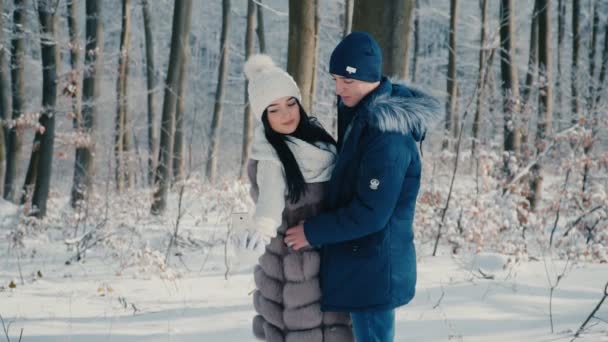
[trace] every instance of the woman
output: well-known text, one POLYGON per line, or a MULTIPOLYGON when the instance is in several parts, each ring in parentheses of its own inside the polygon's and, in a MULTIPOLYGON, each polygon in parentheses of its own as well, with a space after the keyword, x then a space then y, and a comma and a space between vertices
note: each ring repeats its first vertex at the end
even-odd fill
POLYGON ((253 240, 268 241, 264 252, 255 268, 254 276, 257 289, 254 293, 254 307, 258 314, 253 321, 253 332, 257 338, 272 342, 340 342, 353 341, 348 314, 321 312, 319 279, 320 257, 317 251, 311 248, 295 252, 283 243, 285 229, 321 211, 323 190, 332 173, 336 152, 335 141, 314 118, 309 118, 300 104, 301 96, 297 85, 289 75, 275 65, 267 55, 255 55, 245 63, 245 73, 249 81, 248 90, 252 113, 261 124, 255 130, 251 156, 248 166, 252 197, 256 203, 253 240))

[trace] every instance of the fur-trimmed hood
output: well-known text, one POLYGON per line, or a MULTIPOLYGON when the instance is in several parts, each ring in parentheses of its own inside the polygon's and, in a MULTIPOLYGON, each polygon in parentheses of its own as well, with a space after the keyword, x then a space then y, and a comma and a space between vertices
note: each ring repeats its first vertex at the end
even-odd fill
POLYGON ((378 88, 362 101, 357 111, 368 123, 384 132, 397 132, 406 134, 410 132, 416 141, 423 140, 427 131, 433 127, 440 119, 441 113, 440 104, 436 99, 422 91, 413 87, 407 85, 403 82, 399 81, 392 82, 384 76, 378 88))

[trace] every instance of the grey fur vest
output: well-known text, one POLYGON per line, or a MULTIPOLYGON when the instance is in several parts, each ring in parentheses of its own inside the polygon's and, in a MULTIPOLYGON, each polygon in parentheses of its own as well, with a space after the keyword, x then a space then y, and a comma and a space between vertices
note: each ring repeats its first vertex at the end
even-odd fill
MULTIPOLYGON (((296 203, 292 203, 286 199, 281 223, 276 237, 272 239, 259 259, 259 264, 255 266, 254 275, 256 287, 253 298, 255 311, 259 314, 253 318, 253 332, 256 338, 271 342, 354 342, 348 313, 322 312, 320 308, 321 293, 319 282, 320 256, 317 250, 310 248, 296 252, 288 248, 283 241, 286 229, 305 219, 321 212, 323 192, 326 182, 322 183, 308 183, 308 192, 296 203)), ((257 202, 259 191, 256 181, 257 169, 257 160, 251 160, 248 165, 248 175, 251 182, 251 193, 253 200, 257 202)))

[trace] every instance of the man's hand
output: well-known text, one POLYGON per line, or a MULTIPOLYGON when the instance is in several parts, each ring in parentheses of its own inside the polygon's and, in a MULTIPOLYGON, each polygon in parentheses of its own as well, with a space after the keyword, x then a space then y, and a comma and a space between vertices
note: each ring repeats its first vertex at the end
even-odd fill
POLYGON ((296 251, 297 251, 305 247, 310 246, 309 242, 308 242, 304 233, 304 221, 300 221, 298 225, 291 227, 286 231, 286 235, 284 241, 287 245, 289 247, 296 251))

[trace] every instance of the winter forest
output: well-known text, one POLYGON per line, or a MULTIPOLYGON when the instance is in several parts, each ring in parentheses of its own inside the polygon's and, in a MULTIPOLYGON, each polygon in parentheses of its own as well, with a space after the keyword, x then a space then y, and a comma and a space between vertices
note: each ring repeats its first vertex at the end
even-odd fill
POLYGON ((376 37, 383 51, 383 74, 429 92, 441 102, 443 118, 421 144, 423 172, 414 225, 418 264, 418 282, 415 300, 397 311, 396 341, 608 341, 608 183, 608 0, 44 0, 0 0, 0 194, 0 341, 254 341, 251 331, 253 270, 260 252, 238 250, 229 241, 242 229, 237 220, 253 210, 246 170, 255 122, 249 109, 243 65, 249 55, 263 52, 293 76, 301 90, 304 108, 335 136, 337 128, 335 85, 328 71, 331 51, 350 31, 366 31, 376 37))

